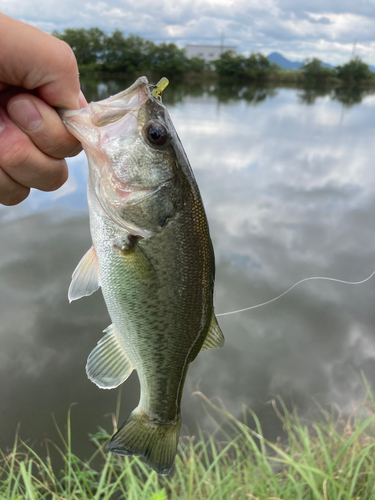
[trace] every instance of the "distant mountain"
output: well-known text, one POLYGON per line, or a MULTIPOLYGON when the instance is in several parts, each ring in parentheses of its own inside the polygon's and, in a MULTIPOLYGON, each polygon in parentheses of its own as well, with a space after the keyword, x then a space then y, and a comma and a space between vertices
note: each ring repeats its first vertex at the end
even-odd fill
POLYGON ((302 62, 294 62, 290 61, 277 52, 273 52, 267 56, 268 60, 272 63, 274 63, 278 64, 281 68, 286 69, 298 69, 302 66, 302 62))
MULTIPOLYGON (((267 56, 267 57, 270 62, 278 64, 281 68, 286 69, 292 69, 296 70, 300 68, 304 63, 302 62, 294 62, 290 61, 284 57, 279 53, 275 52, 274 52, 267 56)), ((333 68, 333 66, 329 64, 322 62, 322 66, 326 67, 333 68)))

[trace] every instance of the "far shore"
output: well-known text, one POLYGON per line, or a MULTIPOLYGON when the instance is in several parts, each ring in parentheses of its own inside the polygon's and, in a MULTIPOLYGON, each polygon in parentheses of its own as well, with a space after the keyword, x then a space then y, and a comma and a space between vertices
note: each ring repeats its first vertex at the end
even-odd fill
POLYGON ((135 79, 142 75, 146 75, 150 81, 155 82, 164 75, 170 80, 186 84, 216 84, 268 86, 272 87, 281 86, 288 86, 300 88, 350 89, 354 88, 367 89, 375 88, 375 72, 373 78, 365 79, 358 82, 355 80, 342 80, 336 77, 320 78, 310 78, 303 72, 296 70, 285 70, 261 72, 256 76, 219 75, 215 70, 192 71, 170 74, 166 75, 158 72, 151 72, 148 70, 133 72, 119 71, 108 71, 99 64, 92 64, 88 65, 79 65, 81 77, 95 77, 95 79, 135 79))

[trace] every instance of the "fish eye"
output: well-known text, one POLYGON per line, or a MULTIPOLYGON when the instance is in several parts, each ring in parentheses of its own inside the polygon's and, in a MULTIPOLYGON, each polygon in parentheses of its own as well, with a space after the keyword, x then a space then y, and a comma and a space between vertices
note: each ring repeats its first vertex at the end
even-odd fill
POLYGON ((161 123, 155 122, 151 122, 146 128, 145 133, 146 137, 150 143, 157 146, 161 146, 165 145, 168 139, 168 133, 165 127, 161 123))

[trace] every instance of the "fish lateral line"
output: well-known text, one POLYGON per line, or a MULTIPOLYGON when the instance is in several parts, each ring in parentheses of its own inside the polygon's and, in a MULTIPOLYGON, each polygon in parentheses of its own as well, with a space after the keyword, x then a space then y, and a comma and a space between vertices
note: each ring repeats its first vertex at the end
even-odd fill
POLYGON ((328 277, 311 277, 305 278, 299 281, 293 285, 285 291, 276 297, 265 302, 255 305, 238 310, 216 314, 217 317, 235 314, 253 309, 267 305, 279 299, 285 295, 298 285, 304 282, 312 280, 322 280, 331 281, 344 284, 351 285, 359 285, 364 283, 371 279, 375 274, 375 269, 368 277, 363 280, 359 281, 352 282, 328 277))

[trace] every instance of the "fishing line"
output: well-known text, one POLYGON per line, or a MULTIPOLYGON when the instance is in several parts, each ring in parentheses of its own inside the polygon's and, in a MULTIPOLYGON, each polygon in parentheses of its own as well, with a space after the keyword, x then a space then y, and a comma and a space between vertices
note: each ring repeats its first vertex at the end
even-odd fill
POLYGON ((336 282, 345 284, 354 285, 359 285, 364 283, 371 279, 375 274, 375 269, 368 278, 360 281, 351 282, 333 278, 325 277, 313 277, 305 278, 299 281, 293 285, 288 289, 278 296, 274 298, 263 303, 252 306, 242 309, 234 311, 216 314, 216 316, 224 316, 238 313, 246 311, 260 307, 271 303, 279 299, 290 291, 298 285, 304 282, 311 280, 324 280, 336 282))

